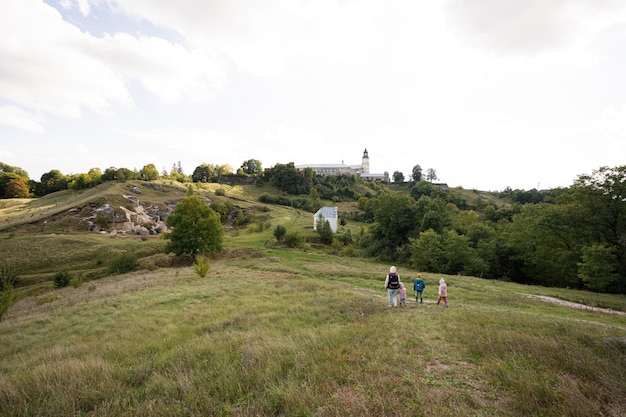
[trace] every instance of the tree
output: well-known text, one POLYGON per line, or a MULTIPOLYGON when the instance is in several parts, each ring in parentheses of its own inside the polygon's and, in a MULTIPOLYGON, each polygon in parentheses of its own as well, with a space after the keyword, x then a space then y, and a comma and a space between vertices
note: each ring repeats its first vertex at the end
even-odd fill
POLYGON ((13 178, 8 181, 5 187, 4 194, 4 198, 24 198, 29 196, 29 188, 27 183, 25 179, 21 178, 13 178))
POLYGON ((431 182, 431 183, 436 180, 438 180, 437 173, 436 175, 436 170, 432 168, 429 168, 427 171, 426 177, 427 181, 431 182))
POLYGON ((332 229, 328 220, 324 219, 324 218, 321 214, 316 220, 316 230, 320 237, 323 243, 329 244, 333 244, 333 233, 332 229))
POLYGON ((211 182, 214 178, 215 174, 215 170, 213 166, 208 164, 204 163, 196 167, 192 175, 192 182, 199 182, 206 183, 211 182))
POLYGON ((400 183, 404 182, 405 177, 404 177, 403 173, 399 171, 395 171, 392 176, 395 183, 396 182, 400 183))
POLYGON ((154 164, 147 164, 141 169, 140 174, 141 178, 145 181, 151 181, 156 180, 159 178, 159 174, 158 170, 154 164))
POLYGON ((243 162, 241 166, 242 169, 245 174, 252 175, 260 175, 262 172, 262 165, 260 161, 255 159, 250 159, 248 160, 243 162))
POLYGON ((271 185, 281 190, 293 195, 309 193, 309 186, 304 176, 300 174, 293 164, 277 164, 270 170, 270 177, 269 181, 271 185))
POLYGON ((589 247, 584 247, 582 255, 582 262, 578 262, 578 276, 583 281, 585 288, 594 291, 604 292, 617 282, 619 277, 616 272, 618 268, 618 263, 616 257, 611 249, 605 246, 595 244, 589 247))
POLYGON ((54 169, 44 174, 41 176, 40 183, 41 183, 37 190, 36 194, 40 196, 46 195, 55 192, 67 189, 68 187, 68 178, 58 170, 54 169))
POLYGON ((174 213, 167 218, 166 225, 173 230, 166 235, 168 242, 165 249, 166 253, 173 253, 177 255, 190 254, 194 261, 198 253, 222 251, 223 245, 223 237, 224 231, 221 223, 219 214, 209 207, 201 197, 188 192, 187 196, 176 205, 174 213))
POLYGON ((420 165, 415 165, 412 170, 412 178, 414 182, 418 182, 421 181, 422 173, 422 169, 420 165))
POLYGON ((277 241, 278 242, 282 242, 285 236, 287 231, 285 227, 281 225, 279 225, 274 229, 273 234, 277 241))
POLYGON ((433 272, 441 272, 442 270, 443 256, 442 237, 433 230, 432 229, 421 233, 418 239, 411 239, 411 265, 418 270, 433 272))

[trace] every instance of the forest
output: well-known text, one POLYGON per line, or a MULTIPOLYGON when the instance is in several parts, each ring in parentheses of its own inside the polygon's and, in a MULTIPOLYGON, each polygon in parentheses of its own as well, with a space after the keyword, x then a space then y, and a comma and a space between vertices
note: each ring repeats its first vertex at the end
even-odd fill
MULTIPOLYGON (((363 180, 354 176, 324 177, 315 175, 311 170, 298 171, 292 164, 279 164, 263 171, 259 161, 247 160, 237 171, 237 175, 252 176, 256 182, 270 184, 276 192, 264 194, 260 199, 262 203, 286 205, 313 212, 330 202, 353 201, 359 209, 341 214, 341 222, 358 221, 364 225, 358 235, 338 236, 343 245, 354 245, 360 255, 405 265, 425 272, 468 275, 485 278, 556 287, 585 289, 597 292, 626 293, 626 166, 601 167, 574 180, 571 186, 543 191, 505 190, 498 196, 509 201, 506 205, 468 203, 455 189, 446 190, 425 180, 388 184, 370 182, 363 188, 363 180)), ((89 188, 106 181, 124 181, 130 179, 153 180, 167 178, 182 182, 221 182, 234 175, 229 167, 203 164, 187 177, 175 163, 170 173, 159 171, 150 163, 138 171, 123 168, 93 169, 85 174, 66 176, 56 169, 42 175, 41 181, 32 181, 24 170, 0 162, 0 198, 16 198, 35 197, 70 188, 76 189, 89 188)))

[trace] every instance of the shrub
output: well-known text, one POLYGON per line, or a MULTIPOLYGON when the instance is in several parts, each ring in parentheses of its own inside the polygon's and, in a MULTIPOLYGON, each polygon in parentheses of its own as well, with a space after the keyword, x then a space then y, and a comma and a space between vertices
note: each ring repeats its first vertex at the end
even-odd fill
POLYGON ((207 274, 210 268, 210 263, 209 259, 203 256, 201 256, 196 258, 196 260, 194 264, 194 269, 195 271, 199 276, 204 278, 207 274))
POLYGON ((60 271, 55 274, 54 279, 54 287, 56 288, 60 288, 65 287, 69 285, 72 278, 70 273, 67 271, 60 271))
POLYGON ((278 225, 274 230, 273 234, 276 239, 278 242, 282 242, 285 237, 286 232, 286 228, 284 226, 280 225, 278 225))
POLYGON ((8 263, 4 263, 0 268, 0 291, 4 290, 7 285, 12 288, 20 281, 17 269, 8 263))
POLYGON ((95 224, 101 229, 99 230, 104 230, 108 228, 109 222, 107 216, 101 213, 100 213, 96 215, 95 224))
POLYGON ((295 248, 299 247, 303 245, 303 239, 299 234, 298 232, 287 233, 284 239, 287 246, 291 248, 295 248))
POLYGON ((70 279, 70 284, 73 288, 77 288, 81 286, 83 282, 83 277, 81 276, 77 276, 79 277, 74 277, 70 279))
POLYGON ((4 316, 15 302, 15 294, 13 288, 10 284, 4 283, 3 285, 3 289, 0 293, 0 320, 4 316))
POLYGON ((118 273, 122 274, 134 271, 139 265, 137 257, 132 254, 126 253, 118 256, 114 259, 109 267, 109 273, 118 273))

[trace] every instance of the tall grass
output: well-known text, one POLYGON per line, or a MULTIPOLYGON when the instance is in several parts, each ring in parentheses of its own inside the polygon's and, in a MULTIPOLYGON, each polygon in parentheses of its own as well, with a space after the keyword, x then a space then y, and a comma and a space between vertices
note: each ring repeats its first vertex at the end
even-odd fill
POLYGON ((406 308, 388 309, 382 284, 388 265, 276 249, 268 255, 213 260, 207 278, 198 278, 192 267, 141 272, 101 279, 92 292, 85 286, 55 290, 56 300, 40 305, 27 298, 16 304, 0 327, 0 415, 189 416, 331 416, 359 415, 396 416, 620 416, 626 406, 626 343, 626 320, 621 316, 579 311, 520 296, 523 286, 497 283, 465 277, 448 277, 451 308, 433 305, 437 276, 426 274, 425 304, 410 303, 406 308))

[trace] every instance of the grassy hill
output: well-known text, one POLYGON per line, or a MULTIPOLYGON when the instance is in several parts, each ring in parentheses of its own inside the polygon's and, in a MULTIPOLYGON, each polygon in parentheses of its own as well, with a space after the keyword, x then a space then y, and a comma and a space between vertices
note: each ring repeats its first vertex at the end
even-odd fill
MULTIPOLYGON (((552 294, 545 289, 467 277, 448 277, 450 308, 435 305, 437 276, 426 274, 425 304, 410 302, 407 308, 388 309, 383 284, 388 266, 365 260, 283 249, 237 251, 237 256, 213 260, 209 276, 200 279, 191 267, 163 268, 104 278, 75 288, 70 287, 22 299, 0 324, 0 415, 25 416, 91 415, 96 416, 303 416, 388 415, 411 416, 621 416, 626 406, 626 317, 551 304, 526 294, 552 294)), ((600 303, 599 295, 584 293, 588 303, 600 303)), ((399 270, 405 281, 410 282, 415 271, 399 270)), ((624 308, 624 297, 611 296, 624 308)))
MULTIPOLYGON (((160 237, 116 236, 85 232, 76 210, 109 201, 123 205, 129 184, 110 184, 97 190, 54 195, 37 201, 13 201, 0 209, 0 221, 10 225, 0 230, 0 254, 29 272, 19 300, 0 323, 0 416, 395 416, 623 416, 626 405, 626 296, 522 285, 462 276, 448 276, 450 308, 434 305, 438 275, 426 274, 425 305, 409 301, 408 308, 388 308, 383 284, 388 265, 350 255, 310 242, 298 250, 276 246, 271 229, 279 224, 313 238, 311 213, 270 205, 261 220, 272 224, 268 229, 253 223, 226 231, 226 251, 212 260, 209 274, 201 279, 191 267, 166 264, 160 237), (87 275, 104 268, 113 255, 126 251, 138 254, 144 268, 137 272, 85 281, 81 286, 52 290, 49 275, 66 266, 76 274, 87 275), (601 311, 550 302, 547 296, 610 309, 601 311)), ((224 196, 214 183, 197 191, 213 200, 228 199, 242 207, 262 206, 256 200, 264 189, 223 186, 224 196)), ((165 183, 158 190, 142 188, 141 199, 159 205, 184 196, 185 188, 165 183)), ((402 280, 410 284, 416 272, 399 265, 402 280)), ((347 227, 357 231, 362 225, 349 221, 347 227)))

